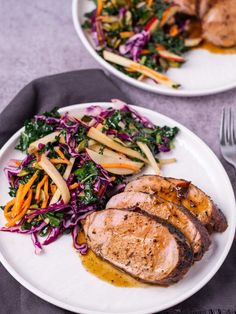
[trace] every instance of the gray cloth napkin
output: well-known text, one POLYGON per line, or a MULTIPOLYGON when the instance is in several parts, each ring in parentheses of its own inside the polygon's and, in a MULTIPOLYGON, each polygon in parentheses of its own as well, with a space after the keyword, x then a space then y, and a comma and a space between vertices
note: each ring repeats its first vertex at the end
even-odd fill
MULTIPOLYGON (((105 101, 109 101, 113 98, 118 98, 128 102, 129 100, 111 81, 101 70, 84 70, 64 73, 46 77, 35 80, 22 89, 0 115, 0 148, 8 140, 11 135, 23 126, 24 121, 34 115, 51 109, 56 106, 61 107, 79 103, 105 101)), ((205 287, 193 296, 184 302, 162 313, 168 314, 227 314, 236 313, 236 243, 234 243, 230 253, 221 269, 205 287)), ((27 290, 16 281, 0 263, 0 314, 62 314, 69 313, 68 311, 58 308, 42 300, 27 290)))

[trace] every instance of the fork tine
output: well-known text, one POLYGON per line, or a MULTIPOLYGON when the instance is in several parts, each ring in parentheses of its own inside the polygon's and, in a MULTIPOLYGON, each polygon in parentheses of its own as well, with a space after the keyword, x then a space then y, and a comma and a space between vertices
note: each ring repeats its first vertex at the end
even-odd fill
POLYGON ((231 126, 232 122, 231 113, 231 108, 226 108, 225 111, 226 119, 225 123, 226 135, 226 144, 232 145, 231 144, 231 126))
POLYGON ((230 145, 233 145, 233 124, 232 113, 231 106, 228 110, 228 141, 230 145))
POLYGON ((227 108, 224 107, 222 113, 221 121, 220 134, 220 144, 223 145, 228 145, 226 144, 232 145, 236 144, 236 125, 235 116, 233 111, 231 107, 227 108))
POLYGON ((229 126, 228 124, 229 132, 229 144, 232 145, 236 144, 235 127, 235 118, 234 113, 231 107, 229 109, 229 126))
POLYGON ((231 109, 229 108, 225 108, 225 140, 226 144, 232 145, 231 144, 231 126, 232 122, 231 115, 231 109))
POLYGON ((220 147, 221 153, 224 159, 236 169, 236 160, 235 156, 236 144, 236 116, 234 111, 232 108, 228 107, 229 108, 223 108, 222 116, 221 120, 220 137, 220 147))
POLYGON ((226 141, 225 123, 225 108, 223 108, 221 119, 220 135, 220 143, 221 145, 225 145, 226 141))
POLYGON ((231 107, 231 117, 232 121, 231 130, 232 141, 232 145, 236 144, 236 137, 235 122, 235 114, 233 110, 232 109, 231 107))

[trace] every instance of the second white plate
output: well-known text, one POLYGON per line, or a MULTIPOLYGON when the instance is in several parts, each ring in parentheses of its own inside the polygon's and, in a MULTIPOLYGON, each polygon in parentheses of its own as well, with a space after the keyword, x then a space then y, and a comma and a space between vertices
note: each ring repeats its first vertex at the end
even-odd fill
POLYGON ((180 69, 172 69, 167 72, 168 76, 177 82, 181 84, 182 87, 178 90, 172 89, 162 85, 159 85, 150 80, 147 82, 142 82, 132 78, 119 71, 97 54, 91 43, 91 40, 82 27, 84 19, 84 14, 91 11, 94 7, 93 1, 83 0, 73 0, 72 5, 72 11, 74 26, 81 41, 91 55, 95 59, 107 70, 124 81, 132 85, 142 89, 160 94, 163 94, 171 96, 199 96, 213 94, 228 90, 236 87, 236 54, 214 54, 202 49, 193 50, 186 54, 186 62, 180 69))

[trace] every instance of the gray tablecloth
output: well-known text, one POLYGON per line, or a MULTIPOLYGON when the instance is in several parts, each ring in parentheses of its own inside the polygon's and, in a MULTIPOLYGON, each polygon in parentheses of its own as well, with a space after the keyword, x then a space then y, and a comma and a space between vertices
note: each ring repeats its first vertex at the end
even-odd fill
MULTIPOLYGON (((37 113, 41 113, 46 110, 52 109, 56 105, 60 107, 77 103, 99 101, 108 101, 112 98, 119 98, 129 102, 129 97, 119 90, 101 70, 91 70, 87 71, 78 71, 70 72, 38 79, 30 83, 22 90, 17 95, 0 115, 0 145, 2 146, 6 141, 15 131, 21 127, 25 119, 30 117, 37 113)), ((230 253, 221 269, 207 285, 200 291, 189 299, 182 303, 167 311, 167 313, 195 313, 210 314, 219 313, 236 313, 236 277, 235 273, 236 257, 236 243, 234 243, 230 253)), ((0 268, 0 303, 1 301, 0 313, 8 313, 35 314, 40 313, 55 314, 67 312, 43 301, 32 294, 13 279, 1 265, 0 268)))

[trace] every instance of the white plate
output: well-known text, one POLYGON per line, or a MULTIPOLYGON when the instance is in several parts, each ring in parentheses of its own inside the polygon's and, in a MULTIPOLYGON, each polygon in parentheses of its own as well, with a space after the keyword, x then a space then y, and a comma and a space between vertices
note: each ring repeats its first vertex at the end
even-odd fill
MULTIPOLYGON (((159 287, 137 288, 119 288, 102 281, 85 271, 76 252, 72 248, 72 243, 70 235, 61 237, 58 241, 45 248, 45 252, 40 256, 35 255, 30 236, 7 233, 0 233, 0 260, 7 270, 25 287, 43 299, 65 309, 79 313, 139 314, 156 312, 170 307, 188 298, 205 285, 214 275, 222 264, 228 253, 234 237, 236 216, 234 194, 228 177, 220 162, 210 149, 195 135, 183 126, 176 122, 158 113, 136 106, 136 110, 156 124, 163 125, 176 126, 180 128, 180 132, 176 139, 176 147, 173 152, 165 154, 167 158, 173 156, 177 158, 179 162, 163 167, 163 175, 191 180, 210 195, 226 215, 229 226, 223 234, 213 234, 212 239, 212 244, 202 260, 194 265, 184 278, 179 283, 167 288, 159 287)), ((3 172, 4 167, 9 159, 22 157, 22 154, 14 149, 22 128, 3 147, 0 152, 0 175, 1 179, 0 192, 0 204, 4 204, 8 199, 8 184, 3 172)), ((84 104, 67 107, 60 111, 78 112, 92 104, 84 104)), ((4 220, 2 210, 0 218, 2 225, 4 220)), ((145 173, 151 173, 151 169, 147 169, 145 173)), ((103 106, 112 106, 109 102, 103 106)))
POLYGON ((236 87, 236 54, 231 55, 210 53, 209 51, 201 49, 191 51, 186 54, 187 62, 179 69, 172 69, 167 72, 168 76, 177 82, 181 84, 182 87, 178 90, 172 89, 162 85, 159 85, 150 80, 147 82, 142 82, 129 77, 116 69, 97 54, 92 45, 91 40, 82 27, 84 19, 84 14, 91 11, 94 7, 93 1, 83 0, 73 0, 72 5, 72 11, 74 26, 81 41, 95 60, 97 60, 103 67, 116 76, 128 83, 139 88, 156 93, 172 96, 199 96, 213 94, 231 89, 236 87))

